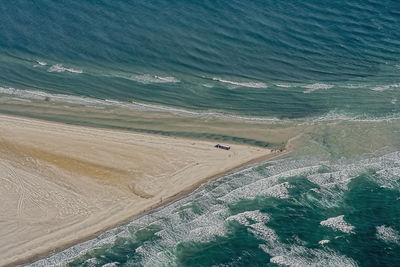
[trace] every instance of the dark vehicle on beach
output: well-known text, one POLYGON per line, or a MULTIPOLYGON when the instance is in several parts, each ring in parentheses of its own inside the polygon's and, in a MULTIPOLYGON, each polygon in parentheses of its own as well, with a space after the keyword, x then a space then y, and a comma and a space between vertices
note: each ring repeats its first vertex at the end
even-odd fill
POLYGON ((230 150, 231 147, 227 145, 224 145, 218 144, 214 146, 217 148, 223 149, 227 150, 230 150))

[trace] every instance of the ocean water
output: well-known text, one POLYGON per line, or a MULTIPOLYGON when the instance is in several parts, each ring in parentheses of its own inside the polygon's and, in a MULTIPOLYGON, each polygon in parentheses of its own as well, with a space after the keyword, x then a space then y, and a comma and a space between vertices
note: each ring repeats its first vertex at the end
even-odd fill
POLYGON ((336 130, 335 134, 318 132, 309 135, 314 139, 308 144, 318 143, 331 157, 319 157, 315 150, 304 148, 303 152, 255 166, 206 184, 187 197, 103 234, 98 237, 36 262, 32 266, 68 265, 77 266, 400 266, 400 159, 398 130, 388 130, 381 122, 390 118, 386 125, 397 124, 400 112, 400 2, 395 0, 338 0, 274 1, 270 0, 172 1, 161 0, 147 1, 53 1, 49 0, 31 1, 0 1, 0 99, 13 99, 43 101, 47 99, 93 106, 120 106, 146 111, 151 110, 171 112, 187 116, 227 116, 267 122, 280 121, 299 123, 327 120, 330 126, 319 131, 336 130), (335 118, 351 121, 368 121, 371 127, 353 129, 351 122, 345 128, 335 128, 335 118), (371 153, 357 154, 357 146, 371 147, 371 153), (358 131, 359 137, 348 138, 344 133, 358 131))
POLYGON ((341 1, 253 1, 249 3, 241 1, 164 1, 57 1, 45 0, 30 2, 18 0, 0 2, 0 94, 6 94, 10 90, 43 91, 52 94, 83 96, 92 98, 144 103, 195 110, 210 110, 252 116, 263 116, 283 118, 297 118, 323 115, 332 112, 354 116, 374 117, 391 116, 399 113, 400 85, 400 3, 394 0, 341 1))

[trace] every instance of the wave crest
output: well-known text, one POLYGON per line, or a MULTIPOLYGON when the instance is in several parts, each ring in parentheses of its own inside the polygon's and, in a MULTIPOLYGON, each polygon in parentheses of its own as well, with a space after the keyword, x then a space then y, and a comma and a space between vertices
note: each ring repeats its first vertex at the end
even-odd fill
POLYGON ((329 227, 335 230, 338 230, 345 233, 352 233, 355 228, 355 227, 344 221, 344 215, 340 215, 340 216, 330 218, 319 223, 323 226, 329 227))
POLYGON ((180 80, 172 76, 166 76, 164 77, 155 75, 145 74, 143 75, 134 75, 130 77, 130 79, 138 82, 145 83, 176 83, 180 82, 180 80))
POLYGON ((313 84, 302 86, 302 88, 306 88, 308 90, 303 91, 303 93, 310 93, 319 90, 325 90, 329 89, 333 87, 333 85, 326 84, 320 83, 315 83, 313 84))
POLYGON ((217 78, 213 78, 214 81, 219 81, 219 82, 228 84, 241 87, 256 88, 265 88, 269 87, 264 83, 262 82, 239 82, 226 80, 217 78))
POLYGON ((391 243, 400 244, 400 234, 395 230, 391 227, 390 227, 383 225, 381 226, 377 226, 376 229, 377 233, 376 234, 377 238, 387 243, 391 243))
POLYGON ((371 90, 379 92, 393 89, 394 88, 400 88, 400 83, 396 84, 392 84, 390 85, 378 86, 371 89, 371 90))
MULTIPOLYGON (((61 64, 57 64, 53 65, 46 71, 51 72, 67 72, 79 74, 83 73, 83 71, 82 70, 78 70, 70 68, 67 68, 65 67, 61 64)), ((38 63, 41 65, 39 62, 38 63)), ((43 64, 42 66, 44 66, 43 64)))

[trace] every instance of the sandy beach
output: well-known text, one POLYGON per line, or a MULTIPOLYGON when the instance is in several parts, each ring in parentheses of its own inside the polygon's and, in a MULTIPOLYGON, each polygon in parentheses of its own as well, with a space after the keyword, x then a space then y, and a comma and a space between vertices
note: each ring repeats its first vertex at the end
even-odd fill
POLYGON ((277 155, 269 150, 257 147, 233 144, 230 151, 214 148, 215 142, 201 141, 188 139, 69 125, 19 117, 0 115, 0 202, 4 204, 0 205, 0 265, 11 265, 28 262, 89 238, 138 215, 188 194, 207 180, 220 176, 237 168, 253 162, 261 161, 277 155))

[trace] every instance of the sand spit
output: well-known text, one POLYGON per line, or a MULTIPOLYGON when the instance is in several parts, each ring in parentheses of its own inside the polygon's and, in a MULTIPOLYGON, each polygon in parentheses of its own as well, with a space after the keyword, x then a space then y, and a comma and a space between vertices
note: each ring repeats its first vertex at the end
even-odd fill
POLYGON ((202 141, 178 138, 69 125, 24 118, 0 115, 0 204, 0 265, 13 265, 28 262, 92 237, 135 216, 179 198, 195 189, 203 182, 222 175, 246 164, 267 159, 278 154, 262 148, 243 145, 233 145, 230 151, 214 148, 214 142, 202 141))

